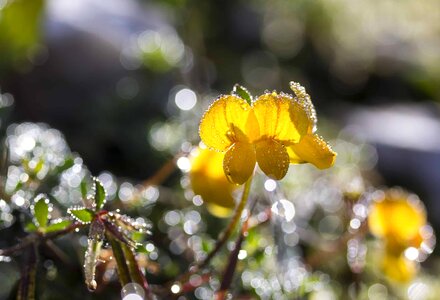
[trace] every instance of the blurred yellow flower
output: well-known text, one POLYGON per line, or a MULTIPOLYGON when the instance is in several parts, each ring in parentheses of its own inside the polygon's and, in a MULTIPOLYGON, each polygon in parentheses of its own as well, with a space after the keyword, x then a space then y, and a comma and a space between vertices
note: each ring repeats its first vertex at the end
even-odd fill
POLYGON ((417 197, 398 189, 391 189, 382 194, 373 201, 368 218, 368 224, 370 232, 384 242, 384 248, 382 260, 382 269, 385 275, 390 279, 396 281, 405 282, 411 280, 417 272, 418 265, 418 261, 431 252, 434 245, 433 238, 433 234, 429 232, 423 233, 424 229, 428 228, 426 212, 423 205, 417 197), (421 247, 423 243, 426 247, 421 247))
POLYGON ((251 104, 239 96, 233 95, 220 96, 210 107, 202 118, 200 126, 200 136, 203 142, 211 149, 225 153, 223 164, 224 173, 231 182, 238 184, 242 184, 247 181, 252 174, 257 162, 262 171, 268 176, 278 180, 283 178, 287 172, 290 163, 302 163, 309 162, 321 169, 329 168, 334 162, 336 155, 327 143, 314 133, 316 129, 316 114, 309 96, 303 87, 291 81, 291 88, 295 92, 296 97, 284 93, 278 94, 276 92, 263 94, 251 104))
POLYGON ((400 190, 394 189, 383 194, 383 196, 372 204, 368 220, 369 229, 372 234, 378 237, 385 239, 390 247, 397 247, 401 246, 405 248, 410 246, 419 247, 422 240, 420 238, 420 229, 426 224, 427 220, 426 213, 423 206, 417 198, 400 190))
POLYGON ((403 282, 407 282, 412 279, 415 275, 417 271, 418 266, 416 262, 408 259, 402 254, 397 255, 389 252, 385 252, 382 259, 382 269, 386 277, 395 281, 403 282))
POLYGON ((235 206, 235 203, 232 194, 234 190, 237 186, 229 182, 224 174, 222 165, 224 157, 223 153, 212 151, 208 149, 199 147, 195 151, 191 158, 191 169, 189 174, 190 178, 191 186, 195 194, 200 195, 206 204, 209 212, 218 217, 225 217, 229 216, 235 206))

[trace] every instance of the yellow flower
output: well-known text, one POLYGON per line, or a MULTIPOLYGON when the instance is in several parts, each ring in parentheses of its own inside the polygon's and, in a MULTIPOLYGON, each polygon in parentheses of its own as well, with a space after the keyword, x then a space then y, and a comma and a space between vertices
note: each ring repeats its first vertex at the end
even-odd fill
POLYGON ((397 189, 388 191, 379 199, 372 204, 368 220, 369 229, 372 234, 378 237, 385 239, 388 248, 392 248, 396 249, 410 247, 419 247, 422 241, 420 237, 420 230, 427 222, 426 213, 420 201, 413 196, 397 189))
POLYGON ((397 255, 393 253, 385 252, 382 258, 382 262, 381 266, 384 273, 387 278, 395 281, 402 282, 407 282, 415 276, 417 272, 418 264, 414 261, 409 260, 402 254, 397 254, 397 255))
POLYGON ((321 169, 329 168, 334 162, 336 155, 325 141, 315 134, 316 122, 316 114, 309 96, 303 87, 296 83, 291 82, 291 88, 295 92, 296 97, 284 93, 278 94, 276 92, 263 94, 251 104, 239 96, 233 95, 220 96, 210 107, 202 118, 199 132, 202 140, 210 149, 226 153, 222 164, 224 172, 230 181, 237 184, 244 184, 252 174, 257 162, 262 171, 268 176, 278 180, 283 178, 287 172, 290 163, 302 163, 309 162, 321 169))
POLYGON ((206 149, 199 148, 194 151, 195 153, 191 159, 191 169, 189 174, 190 178, 191 186, 195 194, 200 195, 207 205, 207 208, 210 213, 218 217, 225 217, 229 216, 235 206, 235 203, 232 194, 237 187, 236 185, 230 183, 224 174, 222 165, 224 154, 206 149))
POLYGON ((429 253, 424 250, 423 244, 429 248, 433 246, 432 239, 434 235, 424 233, 423 228, 427 228, 427 219, 426 212, 423 205, 417 197, 398 189, 392 189, 385 192, 375 199, 371 206, 368 218, 368 225, 371 233, 382 240, 384 244, 382 262, 382 269, 385 275, 391 280, 403 282, 411 280, 417 272, 418 264, 416 260, 420 258, 419 254, 425 255, 429 253))

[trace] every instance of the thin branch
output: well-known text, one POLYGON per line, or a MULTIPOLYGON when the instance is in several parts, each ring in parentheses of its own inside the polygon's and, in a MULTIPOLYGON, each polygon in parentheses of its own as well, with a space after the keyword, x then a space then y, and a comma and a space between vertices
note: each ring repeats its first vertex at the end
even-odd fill
POLYGON ((241 228, 240 233, 236 241, 234 250, 230 253, 228 261, 229 262, 223 274, 221 285, 215 296, 217 300, 221 300, 226 299, 227 292, 232 282, 233 277, 235 272, 238 261, 238 255, 241 249, 242 244, 248 234, 249 226, 249 221, 256 204, 255 200, 246 219, 243 223, 241 228))
POLYGON ((172 173, 175 169, 177 160, 183 155, 182 153, 178 153, 172 158, 167 161, 160 169, 156 171, 156 173, 149 178, 143 181, 141 184, 145 189, 146 187, 154 185, 158 185, 165 181, 172 173))
POLYGON ((190 276, 209 264, 212 259, 218 252, 227 241, 232 234, 236 227, 236 226, 240 219, 248 200, 251 185, 252 181, 252 176, 245 184, 240 202, 236 209, 234 214, 227 228, 220 234, 215 246, 203 261, 193 266, 186 272, 171 282, 165 285, 165 293, 169 292, 171 287, 176 281, 181 282, 187 282, 190 276))
POLYGON ((39 233, 30 234, 24 238, 21 242, 11 247, 3 249, 0 249, 0 255, 5 256, 10 256, 19 254, 22 250, 26 248, 32 244, 36 242, 42 242, 47 240, 54 239, 69 233, 73 231, 78 228, 85 226, 86 225, 76 222, 70 225, 64 229, 57 231, 51 232, 44 235, 38 234, 39 233))
POLYGON ((236 226, 240 219, 244 209, 247 203, 251 185, 252 176, 245 184, 242 196, 239 204, 231 221, 226 229, 220 236, 214 248, 203 261, 199 264, 197 266, 198 269, 205 267, 223 246, 232 234, 236 226))
POLYGON ((70 258, 65 254, 63 250, 62 250, 51 240, 47 240, 41 245, 43 246, 45 250, 49 252, 48 254, 53 258, 58 260, 63 264, 73 270, 75 269, 75 265, 71 262, 70 258))
POLYGON ((23 261, 21 276, 16 300, 35 300, 36 278, 36 274, 38 257, 37 256, 36 244, 31 244, 26 249, 26 253, 24 263, 23 261))

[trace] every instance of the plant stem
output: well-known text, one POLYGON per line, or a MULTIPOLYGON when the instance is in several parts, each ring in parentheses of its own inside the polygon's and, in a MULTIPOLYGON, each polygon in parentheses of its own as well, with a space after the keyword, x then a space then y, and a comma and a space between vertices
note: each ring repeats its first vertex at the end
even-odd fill
POLYGON ((165 181, 172 173, 176 168, 176 163, 178 159, 179 158, 183 156, 183 153, 179 153, 174 156, 174 157, 170 159, 158 170, 150 177, 142 182, 141 184, 143 188, 146 188, 153 185, 158 185, 165 181))
POLYGON ((16 255, 29 246, 34 243, 39 242, 43 242, 50 239, 53 239, 71 232, 78 228, 85 226, 86 225, 77 222, 73 223, 64 229, 57 231, 51 232, 44 235, 36 234, 31 234, 25 237, 20 243, 8 248, 0 249, 0 255, 7 256, 16 255))
POLYGON ((244 209, 248 201, 250 190, 251 185, 253 177, 251 176, 244 186, 243 192, 239 203, 231 220, 226 229, 220 234, 218 239, 214 248, 207 256, 203 261, 190 268, 191 269, 178 277, 178 278, 167 284, 164 292, 167 293, 169 292, 171 286, 177 281, 184 283, 188 280, 189 276, 195 273, 201 269, 209 264, 212 259, 218 252, 227 241, 230 237, 234 231, 242 215, 244 209))
POLYGON ((107 233, 106 235, 108 240, 109 240, 112 248, 114 257, 116 261, 119 280, 122 287, 123 287, 130 282, 130 277, 128 267, 122 250, 121 243, 116 240, 112 235, 107 233))
MULTIPOLYGON (((217 291, 215 296, 217 300, 221 300, 226 299, 226 295, 229 288, 232 282, 233 276, 234 275, 238 260, 238 255, 241 249, 242 244, 247 234, 246 228, 242 228, 236 241, 234 250, 230 253, 228 261, 229 262, 223 273, 220 289, 217 291)), ((242 227, 247 227, 246 225, 242 227)))
POLYGON ((202 268, 208 265, 211 260, 217 253, 229 238, 232 234, 236 226, 240 219, 244 209, 247 203, 251 185, 253 176, 252 175, 246 183, 245 182, 244 188, 240 202, 235 211, 235 213, 228 226, 224 232, 220 235, 214 248, 202 262, 198 264, 198 268, 202 268))
POLYGON ((35 298, 36 279, 37 263, 37 253, 36 244, 31 244, 26 248, 24 264, 22 267, 22 272, 20 281, 19 288, 16 299, 19 300, 34 300, 35 298))

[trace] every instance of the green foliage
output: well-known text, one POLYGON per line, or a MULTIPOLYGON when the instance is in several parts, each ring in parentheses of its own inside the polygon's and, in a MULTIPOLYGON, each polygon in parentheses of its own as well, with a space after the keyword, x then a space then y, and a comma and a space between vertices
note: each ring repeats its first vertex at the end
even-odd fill
POLYGON ((235 84, 233 88, 232 94, 242 98, 243 99, 247 101, 250 106, 252 104, 253 98, 249 91, 244 87, 240 85, 236 84, 235 84))
POLYGON ((45 231, 47 233, 62 230, 66 229, 68 226, 72 224, 72 221, 70 220, 66 220, 60 219, 50 223, 46 228, 45 231))
POLYGON ((33 214, 35 218, 36 223, 35 225, 41 228, 45 228, 47 224, 49 217, 50 208, 49 203, 49 199, 44 195, 39 195, 35 200, 35 202, 33 208, 33 214))
POLYGON ((90 223, 93 219, 94 219, 95 215, 93 211, 87 208, 83 207, 72 207, 74 208, 69 208, 67 212, 75 219, 80 222, 84 224, 90 223))
POLYGON ((0 7, 0 42, 2 54, 0 57, 0 63, 4 63, 17 62, 23 59, 28 55, 32 55, 32 49, 39 40, 40 34, 40 27, 41 15, 43 11, 44 4, 44 0, 8 0, 3 8, 0 7))
POLYGON ((106 197, 106 193, 103 185, 99 179, 95 177, 96 178, 93 178, 94 185, 94 189, 95 193, 94 195, 95 211, 99 211, 102 207, 104 205, 106 197))

